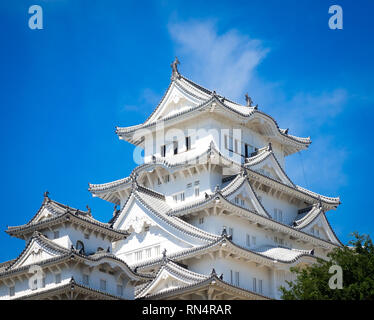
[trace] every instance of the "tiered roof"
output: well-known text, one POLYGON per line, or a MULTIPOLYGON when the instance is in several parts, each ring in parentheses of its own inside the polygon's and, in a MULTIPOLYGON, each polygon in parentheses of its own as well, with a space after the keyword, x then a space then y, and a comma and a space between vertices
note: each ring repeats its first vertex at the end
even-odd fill
POLYGON ((249 122, 257 123, 258 120, 266 122, 266 127, 262 129, 264 134, 271 136, 273 140, 285 145, 285 155, 290 154, 307 148, 311 142, 310 138, 304 138, 298 137, 288 134, 288 129, 280 129, 276 121, 270 116, 263 112, 259 111, 257 106, 244 106, 227 99, 211 90, 205 88, 197 84, 191 80, 183 76, 178 72, 172 79, 164 95, 159 104, 149 117, 144 123, 138 125, 127 127, 117 127, 116 132, 120 138, 136 145, 142 144, 144 140, 140 137, 135 138, 134 133, 141 129, 151 129, 156 127, 157 122, 161 119, 167 124, 172 124, 183 119, 192 118, 196 116, 201 116, 201 111, 213 111, 221 114, 227 117, 234 117, 236 120, 239 115, 242 122, 251 123, 249 122), (172 112, 164 114, 166 106, 165 105, 170 98, 175 89, 185 94, 191 100, 191 106, 183 109, 178 112, 172 112))
POLYGON ((292 194, 306 202, 313 203, 321 201, 325 210, 335 209, 340 203, 340 197, 328 197, 311 191, 294 184, 284 171, 270 147, 268 146, 261 149, 254 156, 247 158, 244 164, 238 163, 228 158, 220 152, 212 140, 206 150, 197 155, 185 153, 180 155, 176 155, 167 159, 155 157, 153 162, 144 164, 137 167, 133 170, 129 177, 109 183, 101 184, 89 184, 89 190, 93 195, 112 202, 118 204, 120 203, 120 196, 117 192, 131 188, 132 183, 141 174, 160 166, 168 170, 203 164, 210 162, 229 166, 239 172, 245 170, 249 176, 268 184, 273 185, 278 189, 286 193, 292 194), (262 173, 258 170, 260 164, 268 159, 270 159, 279 174, 279 179, 275 179, 262 173))

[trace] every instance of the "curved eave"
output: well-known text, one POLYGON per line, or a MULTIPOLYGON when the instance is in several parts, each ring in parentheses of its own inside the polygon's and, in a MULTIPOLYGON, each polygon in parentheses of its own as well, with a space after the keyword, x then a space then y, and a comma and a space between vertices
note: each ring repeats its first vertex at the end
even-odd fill
POLYGON ((214 103, 224 111, 221 115, 227 116, 231 115, 235 117, 239 116, 244 123, 247 123, 253 120, 257 117, 266 121, 268 121, 272 129, 271 138, 274 139, 280 143, 288 145, 291 149, 285 154, 287 155, 307 148, 311 143, 310 137, 306 138, 297 137, 292 135, 286 134, 284 130, 280 129, 276 121, 272 117, 261 111, 255 110, 255 108, 244 108, 249 111, 245 113, 231 107, 220 100, 218 96, 215 95, 195 107, 190 108, 166 117, 162 119, 129 127, 116 127, 116 133, 120 139, 125 140, 135 145, 141 145, 144 140, 142 140, 142 135, 137 132, 140 130, 146 129, 151 130, 155 130, 158 122, 162 121, 167 126, 180 122, 185 115, 190 118, 195 115, 200 116, 202 111, 211 111, 211 104, 214 103), (137 139, 133 139, 136 135, 137 139))
POLYGON ((103 223, 96 221, 92 221, 69 212, 64 213, 64 214, 35 223, 12 227, 8 227, 8 228, 5 232, 10 235, 16 237, 23 239, 27 234, 31 234, 35 231, 44 230, 42 229, 46 228, 64 223, 75 223, 87 227, 87 228, 101 233, 112 239, 112 241, 117 241, 125 238, 129 235, 126 232, 112 229, 109 225, 104 225, 103 223))
MULTIPOLYGON (((317 257, 306 251, 301 251, 298 253, 293 252, 293 258, 286 260, 271 257, 271 255, 267 255, 260 252, 239 246, 230 240, 225 236, 221 236, 218 240, 207 245, 183 250, 166 256, 168 259, 176 261, 182 261, 193 258, 199 255, 210 254, 219 251, 224 251, 229 253, 229 255, 237 256, 262 265, 273 266, 276 264, 280 264, 289 266, 291 265, 295 265, 304 260, 317 259, 317 257)), ((163 263, 163 258, 158 258, 136 264, 132 266, 135 269, 147 269, 156 267, 163 263)), ((283 248, 285 251, 286 249, 292 251, 292 249, 283 248)))
POLYGON ((181 161, 173 162, 164 158, 156 158, 154 161, 145 163, 134 168, 129 176, 112 182, 102 184, 90 185, 89 191, 95 196, 118 205, 121 201, 120 191, 121 192, 132 188, 132 183, 136 180, 135 177, 145 172, 150 172, 156 168, 162 167, 171 173, 179 168, 187 168, 187 166, 194 166, 208 163, 215 156, 219 157, 219 163, 223 165, 234 166, 239 170, 241 168, 241 164, 237 163, 230 159, 223 156, 212 142, 207 149, 194 157, 182 159, 181 161))
POLYGON ((271 300, 271 298, 233 285, 226 282, 220 279, 214 275, 203 281, 196 283, 172 289, 164 291, 160 293, 153 294, 148 296, 136 298, 139 300, 169 299, 175 297, 182 294, 192 293, 205 287, 213 287, 218 288, 222 290, 227 290, 229 294, 240 297, 244 300, 271 300))
POLYGON ((331 197, 327 197, 316 193, 301 187, 297 185, 294 188, 282 182, 272 178, 264 175, 247 167, 246 168, 248 175, 256 179, 260 179, 266 183, 264 184, 276 185, 279 189, 298 196, 302 200, 310 202, 316 202, 321 201, 323 205, 326 210, 336 209, 339 204, 341 204, 339 196, 335 198, 331 197))
POLYGON ((228 200, 223 196, 219 193, 217 193, 213 195, 212 194, 211 198, 199 203, 195 206, 187 206, 176 211, 171 211, 169 215, 183 216, 196 211, 196 210, 213 207, 213 206, 217 205, 217 198, 219 199, 220 205, 228 209, 232 212, 241 216, 247 217, 256 223, 265 226, 270 229, 278 230, 278 231, 292 236, 302 240, 314 243, 316 246, 320 246, 324 248, 333 248, 338 246, 337 244, 327 240, 325 240, 295 228, 292 226, 284 224, 278 221, 274 220, 270 217, 264 216, 254 211, 252 211, 237 205, 228 200))
POLYGON ((52 295, 56 295, 72 293, 79 293, 88 296, 92 296, 96 300, 127 300, 122 297, 114 295, 95 289, 89 287, 81 284, 74 281, 74 278, 72 278, 68 283, 64 284, 57 285, 50 289, 40 290, 40 288, 37 292, 25 295, 22 295, 13 299, 14 300, 42 300, 47 298, 52 295))

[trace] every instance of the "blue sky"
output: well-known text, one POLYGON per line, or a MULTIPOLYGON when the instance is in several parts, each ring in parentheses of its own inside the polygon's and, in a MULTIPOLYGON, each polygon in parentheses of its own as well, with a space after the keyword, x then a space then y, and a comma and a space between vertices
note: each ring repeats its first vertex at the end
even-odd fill
POLYGON ((113 205, 92 197, 87 190, 87 183, 103 183, 127 176, 135 165, 132 159, 133 146, 118 139, 114 132, 116 125, 123 126, 138 124, 153 110, 169 83, 171 62, 176 54, 181 62, 180 71, 188 77, 234 100, 244 103, 244 93, 248 92, 260 109, 275 117, 282 128, 289 128, 292 135, 311 136, 313 142, 309 150, 287 158, 287 170, 296 183, 322 194, 341 197, 342 205, 335 211, 326 214, 340 239, 347 243, 351 231, 373 234, 372 191, 373 171, 370 166, 372 155, 372 140, 374 52, 372 17, 374 13, 374 3, 370 1, 131 1, 85 1, 61 0, 13 1, 8 0, 0 2, 0 92, 1 114, 0 123, 1 169, 0 199, 1 203, 0 226, 0 262, 16 257, 25 245, 22 240, 11 238, 2 231, 9 225, 25 224, 36 212, 42 201, 43 191, 49 190, 52 199, 83 209, 88 203, 96 218, 103 221, 110 220, 113 205), (31 30, 28 26, 28 7, 34 4, 42 5, 44 30, 31 30), (343 9, 343 30, 329 30, 328 25, 328 7, 338 3, 343 9))

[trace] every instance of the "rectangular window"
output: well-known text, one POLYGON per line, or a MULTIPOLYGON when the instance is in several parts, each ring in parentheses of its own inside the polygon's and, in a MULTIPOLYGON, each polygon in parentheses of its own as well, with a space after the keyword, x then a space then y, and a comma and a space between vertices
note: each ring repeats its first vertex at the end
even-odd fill
POLYGON ((175 156, 178 152, 178 141, 173 141, 173 152, 175 156))
POLYGON ((170 180, 170 175, 166 175, 165 177, 164 175, 164 179, 165 183, 168 183, 170 180))
POLYGON ((256 278, 253 278, 253 291, 256 292, 257 292, 256 278))
POLYGON ((100 290, 106 291, 106 289, 107 285, 106 280, 101 279, 100 282, 100 290))
POLYGON ((228 138, 226 134, 224 137, 224 145, 225 149, 228 149, 228 138))
POLYGON ((183 191, 180 195, 180 200, 183 201, 185 200, 185 194, 183 191))
POLYGON ((117 295, 119 296, 123 296, 123 286, 121 285, 117 285, 117 295))
POLYGON ((199 192, 199 187, 195 187, 195 196, 198 197, 200 193, 199 192))
POLYGON ((230 282, 232 285, 234 280, 233 277, 233 270, 230 270, 230 282))
POLYGON ((61 274, 59 273, 58 272, 55 276, 55 282, 56 284, 61 283, 61 274))
POLYGON ((256 237, 254 236, 252 236, 252 246, 255 246, 256 244, 256 237))
POLYGON ((54 231, 54 239, 60 238, 59 237, 59 231, 54 231))
POLYGON ((45 288, 46 282, 46 280, 44 276, 42 279, 42 288, 45 288))
POLYGON ((135 253, 135 257, 136 261, 138 261, 142 260, 142 251, 138 251, 136 252, 135 253))
POLYGON ((166 145, 162 145, 161 147, 161 151, 160 154, 161 152, 161 157, 165 157, 166 155, 166 145))
POLYGON ((245 202, 242 198, 241 200, 240 203, 241 201, 241 206, 244 207, 245 203, 245 202))
POLYGON ((186 137, 185 139, 186 145, 186 149, 187 151, 191 149, 191 137, 186 137))
POLYGON ((89 285, 89 275, 85 274, 83 276, 83 284, 85 285, 89 285))
POLYGON ((15 294, 15 287, 13 286, 11 287, 9 287, 9 294, 10 296, 14 296, 15 294))
POLYGON ((203 224, 204 222, 204 217, 200 217, 202 218, 199 218, 199 224, 203 224))
POLYGON ((173 198, 174 202, 178 202, 178 195, 173 195, 173 198))
POLYGON ((146 258, 151 258, 152 252, 151 248, 147 248, 149 249, 146 249, 146 258))
POLYGON ((259 280, 258 282, 258 286, 259 288, 258 289, 259 293, 262 293, 262 280, 259 280))
POLYGON ((160 246, 156 246, 154 249, 155 253, 155 256, 159 256, 160 254, 160 246))
POLYGON ((251 243, 250 239, 250 235, 248 233, 246 236, 246 243, 247 247, 250 247, 251 243))
POLYGON ((235 272, 235 285, 238 286, 239 286, 239 272, 235 272))
POLYGON ((162 185, 160 184, 162 183, 160 178, 157 178, 158 180, 157 179, 158 185, 162 185))
POLYGON ((235 139, 234 149, 235 153, 238 153, 238 141, 239 140, 235 139))
POLYGON ((234 200, 235 200, 235 204, 239 204, 239 197, 235 197, 234 200))

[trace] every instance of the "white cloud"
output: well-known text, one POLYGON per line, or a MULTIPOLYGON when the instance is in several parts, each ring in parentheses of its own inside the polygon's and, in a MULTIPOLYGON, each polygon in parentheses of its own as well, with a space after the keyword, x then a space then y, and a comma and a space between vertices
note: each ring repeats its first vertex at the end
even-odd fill
POLYGON ((243 96, 246 86, 255 75, 255 70, 267 53, 267 49, 262 46, 260 41, 253 39, 241 34, 235 30, 231 30, 223 34, 218 34, 214 23, 210 22, 196 22, 175 23, 169 24, 169 31, 172 38, 177 45, 177 54, 183 57, 181 60, 187 67, 193 79, 197 79, 203 85, 213 90, 232 99, 238 99, 243 100, 243 96))

